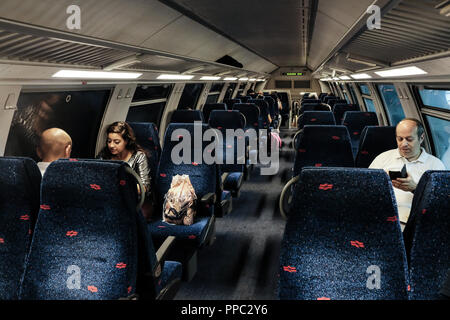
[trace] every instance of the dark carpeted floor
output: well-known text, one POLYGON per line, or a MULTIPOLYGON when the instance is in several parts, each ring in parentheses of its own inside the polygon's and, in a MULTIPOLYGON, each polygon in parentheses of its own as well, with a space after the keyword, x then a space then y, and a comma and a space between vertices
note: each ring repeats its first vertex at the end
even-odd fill
POLYGON ((278 174, 274 176, 261 176, 257 166, 252 173, 250 180, 244 181, 239 198, 233 198, 233 210, 228 216, 216 219, 216 229, 215 242, 210 246, 199 251, 198 256, 198 269, 194 278, 189 282, 183 282, 175 299, 210 300, 220 300, 224 299, 237 300, 257 299, 264 300, 277 299, 277 289, 279 261, 279 251, 285 225, 278 208, 278 200, 283 187, 290 177, 290 170, 292 166, 292 154, 289 143, 292 132, 283 130, 280 134, 285 144, 280 152, 280 166, 278 174))

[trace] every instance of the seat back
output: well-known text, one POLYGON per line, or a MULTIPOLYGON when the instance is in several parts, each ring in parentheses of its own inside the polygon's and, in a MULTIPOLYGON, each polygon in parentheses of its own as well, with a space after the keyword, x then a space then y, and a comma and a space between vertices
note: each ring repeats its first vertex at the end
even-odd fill
POLYGON ((355 105, 350 105, 346 103, 344 104, 335 104, 333 108, 333 112, 335 116, 336 124, 340 125, 343 122, 344 114, 347 111, 360 111, 359 107, 355 105))
MULTIPOLYGON (((215 193, 218 200, 221 199, 222 192, 220 179, 221 173, 216 164, 208 164, 203 161, 203 153, 210 153, 214 151, 210 141, 203 141, 202 137, 209 126, 206 124, 193 124, 171 123, 166 130, 164 140, 164 144, 157 172, 155 187, 157 200, 160 208, 164 201, 164 197, 170 187, 174 175, 188 174, 196 194, 198 200, 208 193, 215 193), (189 161, 183 161, 177 164, 172 157, 172 152, 174 148, 178 148, 174 151, 177 155, 185 156, 183 152, 190 152, 190 156, 186 156, 189 161), (187 148, 180 150, 180 146, 184 146, 187 148)), ((197 212, 197 215, 210 215, 214 214, 214 208, 207 212, 197 212)))
POLYGON ((202 111, 203 113, 203 118, 205 123, 208 123, 210 115, 213 110, 226 110, 230 109, 231 111, 231 107, 224 103, 216 103, 212 104, 205 104, 202 111))
POLYGON ((35 162, 30 158, 6 157, 0 157, 0 267, 0 300, 14 300, 18 298, 20 280, 24 270, 25 261, 30 245, 32 233, 39 209, 39 194, 40 190, 41 174, 35 162))
POLYGON ((421 178, 415 191, 410 215, 404 231, 405 243, 406 249, 409 259, 411 286, 410 298, 414 300, 421 300, 438 299, 438 293, 446 278, 447 271, 450 267, 450 203, 449 199, 450 191, 450 171, 434 171, 430 170, 425 172, 421 178))
POLYGON ((344 118, 342 124, 348 128, 351 139, 352 146, 353 152, 355 159, 357 153, 360 139, 362 131, 363 131, 364 127, 369 126, 378 126, 378 121, 377 116, 375 112, 350 111, 346 111, 344 114, 344 118))
POLYGON ((344 104, 349 103, 346 100, 342 99, 338 99, 334 100, 329 100, 329 104, 332 109, 336 104, 344 104))
POLYGON ((331 111, 330 107, 328 105, 320 103, 308 103, 303 105, 302 105, 299 112, 300 115, 306 111, 331 111))
POLYGON ((407 264, 402 236, 392 187, 388 177, 383 170, 376 170, 349 168, 305 168, 302 172, 299 180, 294 187, 292 207, 285 229, 281 247, 279 299, 312 300, 340 300, 407 299, 407 264))
POLYGON ((302 129, 305 125, 336 125, 333 113, 329 111, 306 111, 302 114, 301 114, 298 120, 298 129, 302 129))
POLYGON ((233 109, 233 105, 238 103, 242 103, 243 102, 239 99, 225 99, 222 101, 226 104, 227 108, 226 110, 231 110, 233 109))
POLYGON ((244 96, 237 98, 240 99, 242 103, 248 103, 249 100, 254 99, 250 96, 244 96))
POLYGON ((198 110, 175 110, 172 114, 171 118, 170 123, 192 123, 196 121, 204 121, 204 119, 202 111, 198 110))
MULTIPOLYGON (((245 157, 245 146, 242 144, 243 149, 239 149, 239 140, 242 140, 242 143, 245 143, 244 136, 240 135, 232 138, 232 142, 228 139, 226 129, 233 129, 235 130, 240 129, 244 130, 246 126, 245 116, 237 110, 220 111, 216 110, 211 113, 209 124, 211 128, 220 130, 223 136, 222 153, 222 158, 223 164, 220 165, 222 172, 244 172, 245 159, 240 158, 245 157), (232 154, 230 153, 233 152, 233 163, 226 163, 227 157, 232 154), (237 163, 239 158, 243 163, 237 163)), ((218 149, 217 152, 221 152, 218 149)))
POLYGON ((132 128, 135 134, 137 142, 146 150, 147 156, 152 182, 156 180, 155 179, 156 171, 160 156, 161 152, 161 148, 159 139, 158 132, 154 123, 137 122, 129 122, 129 124, 132 128))
POLYGON ((260 110, 260 119, 261 127, 264 128, 268 128, 269 126, 269 118, 268 118, 270 114, 269 110, 269 106, 268 102, 262 99, 252 99, 247 101, 247 103, 251 103, 257 105, 260 110))
POLYGON ((381 127, 375 126, 367 126, 362 130, 361 138, 359 144, 358 151, 355 162, 356 167, 368 168, 374 159, 380 154, 386 151, 397 148, 396 135, 395 126, 385 126, 381 127))
POLYGON ((309 166, 322 167, 353 167, 354 163, 349 136, 346 126, 335 126, 325 125, 321 126, 313 125, 305 125, 298 135, 294 142, 296 153, 294 163, 294 176, 299 175, 303 167, 309 166))
POLYGON ((259 128, 259 109, 256 105, 252 104, 239 104, 241 103, 233 105, 233 110, 236 110, 243 114, 246 120, 246 124, 245 129, 254 128, 252 129, 258 130, 259 128))
POLYGON ((301 104, 302 106, 306 104, 321 104, 321 101, 317 99, 311 99, 307 98, 309 99, 303 99, 301 102, 301 104))
POLYGON ((49 299, 66 300, 117 299, 128 296, 136 292, 136 283, 138 271, 137 200, 136 180, 129 172, 130 168, 125 162, 111 161, 79 161, 58 160, 49 165, 42 182, 40 210, 20 292, 20 299, 43 300, 49 299))

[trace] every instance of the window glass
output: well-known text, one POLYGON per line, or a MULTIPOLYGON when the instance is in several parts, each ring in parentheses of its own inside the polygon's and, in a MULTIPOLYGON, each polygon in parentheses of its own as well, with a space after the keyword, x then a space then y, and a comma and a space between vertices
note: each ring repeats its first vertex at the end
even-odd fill
POLYGON ((425 115, 426 120, 432 136, 435 152, 436 156, 442 160, 446 168, 450 170, 450 121, 442 119, 427 115, 425 115))
POLYGON ((195 109, 200 95, 203 89, 204 85, 200 83, 195 83, 193 84, 189 83, 191 84, 186 84, 179 102, 178 108, 176 109, 186 109, 188 108, 195 109))
POLYGON ((396 126, 405 116, 400 100, 395 89, 395 86, 391 84, 378 84, 377 87, 388 115, 391 126, 396 126))
POLYGON ((370 90, 368 86, 363 84, 358 84, 359 87, 362 94, 368 95, 372 95, 371 94, 370 90))
POLYGON ((351 100, 350 100, 348 95, 346 94, 348 93, 344 93, 345 100, 346 100, 348 104, 351 104, 351 100))
POLYGON ((207 96, 206 104, 215 103, 217 103, 218 99, 220 94, 211 94, 207 96))
POLYGON ((363 97, 367 110, 370 112, 376 112, 374 103, 372 99, 364 98, 363 97))
POLYGON ((450 110, 450 90, 439 90, 423 89, 418 91, 421 97, 423 104, 427 106, 435 107, 450 110))
POLYGON ((210 91, 208 92, 219 92, 219 93, 221 92, 224 85, 224 83, 214 83, 211 87, 210 91))
POLYGON ((166 102, 162 102, 158 103, 155 103, 137 106, 131 106, 127 115, 126 122, 150 122, 155 123, 158 128, 160 126, 160 122, 162 115, 166 102))
POLYGON ((172 85, 166 84, 168 85, 141 85, 137 86, 135 93, 133 97, 132 102, 136 102, 150 100, 166 98, 168 98, 169 95, 171 91, 172 85))
POLYGON ((233 93, 235 89, 237 84, 235 83, 230 83, 225 94, 224 100, 225 99, 231 99, 233 93))
POLYGON ((352 85, 349 84, 349 89, 353 100, 353 104, 358 105, 359 105, 358 102, 357 96, 355 90, 354 90, 352 85))
POLYGON ((63 129, 71 136, 73 143, 72 156, 80 158, 94 158, 98 132, 103 116, 105 108, 109 101, 111 89, 104 90, 63 91, 35 92, 20 92, 17 104, 17 109, 14 113, 6 145, 5 156, 31 157, 35 160, 39 159, 36 153, 36 149, 43 131, 49 128, 57 127, 63 129))

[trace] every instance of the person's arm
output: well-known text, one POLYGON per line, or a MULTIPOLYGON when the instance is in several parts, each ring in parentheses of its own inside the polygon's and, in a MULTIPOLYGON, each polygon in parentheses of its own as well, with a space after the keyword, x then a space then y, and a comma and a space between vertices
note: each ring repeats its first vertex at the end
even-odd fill
POLYGON ((139 152, 136 157, 136 163, 134 168, 133 168, 139 176, 145 188, 145 193, 149 193, 151 186, 150 170, 147 159, 146 155, 142 152, 139 152))

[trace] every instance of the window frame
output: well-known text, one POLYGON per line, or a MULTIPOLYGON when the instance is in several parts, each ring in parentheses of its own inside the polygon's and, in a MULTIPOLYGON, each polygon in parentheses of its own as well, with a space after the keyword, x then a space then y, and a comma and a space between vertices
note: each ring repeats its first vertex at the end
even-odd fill
POLYGON ((428 138, 429 144, 433 155, 437 156, 437 150, 435 142, 432 134, 430 125, 426 117, 426 115, 434 117, 439 119, 444 120, 450 121, 450 110, 448 110, 436 107, 424 105, 420 94, 418 89, 427 88, 434 90, 450 90, 450 84, 440 84, 442 83, 434 84, 412 83, 408 85, 409 89, 412 94, 413 98, 422 122, 424 126, 425 131, 428 138))

